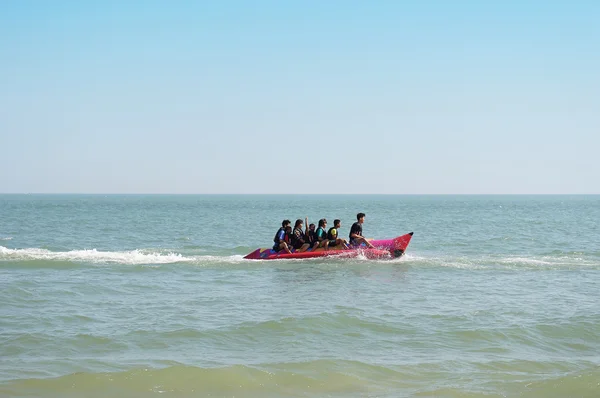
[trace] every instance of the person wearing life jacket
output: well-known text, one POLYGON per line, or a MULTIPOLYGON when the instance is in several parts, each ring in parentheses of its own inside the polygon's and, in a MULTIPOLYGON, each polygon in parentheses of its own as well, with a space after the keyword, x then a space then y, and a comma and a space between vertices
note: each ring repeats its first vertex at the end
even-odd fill
POLYGON ((282 227, 279 228, 273 240, 274 242, 273 250, 276 252, 283 250, 287 253, 291 255, 290 244, 291 221, 286 219, 282 221, 282 227))
POLYGON ((318 227, 315 233, 317 241, 320 243, 317 247, 322 247, 326 250, 328 250, 329 242, 327 238, 327 234, 326 230, 327 220, 325 219, 320 219, 318 223, 318 227))
POLYGON ((303 221, 301 219, 297 219, 295 223, 291 237, 292 247, 298 252, 303 252, 310 248, 310 244, 306 242, 305 238, 305 234, 302 229, 303 225, 303 221))
POLYGON ((329 247, 333 246, 342 245, 343 245, 344 249, 348 249, 347 243, 345 239, 342 239, 338 237, 338 231, 340 227, 341 229, 341 220, 335 218, 334 222, 334 226, 328 230, 327 234, 327 238, 329 241, 329 247))
POLYGON ((305 225, 307 226, 305 230, 305 240, 309 245, 309 250, 313 250, 317 248, 318 247, 320 242, 316 239, 315 225, 314 223, 308 224, 308 220, 306 217, 305 221, 305 225))
POLYGON ((369 240, 362 236, 362 224, 364 223, 365 213, 357 213, 357 221, 352 226, 349 235, 350 240, 350 244, 354 246, 359 246, 363 243, 370 248, 375 248, 369 241, 369 240))

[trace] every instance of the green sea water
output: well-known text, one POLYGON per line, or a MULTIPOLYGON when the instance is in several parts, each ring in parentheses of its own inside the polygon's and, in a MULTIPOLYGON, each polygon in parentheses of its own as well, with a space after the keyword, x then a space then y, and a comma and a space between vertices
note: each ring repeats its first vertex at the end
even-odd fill
POLYGON ((0 195, 0 397, 543 397, 600 397, 600 196, 434 196, 306 195, 0 195), (364 235, 375 238, 388 238, 415 231, 405 258, 373 261, 365 258, 258 261, 243 260, 243 256, 258 247, 268 247, 283 218, 342 219, 341 235, 346 236, 357 212, 366 212, 364 235))

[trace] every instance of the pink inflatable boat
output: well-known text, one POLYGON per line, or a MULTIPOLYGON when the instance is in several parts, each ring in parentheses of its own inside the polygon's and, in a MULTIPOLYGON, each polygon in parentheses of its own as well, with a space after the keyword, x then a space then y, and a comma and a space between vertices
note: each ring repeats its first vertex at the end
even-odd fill
POLYGON ((363 255, 369 259, 392 258, 400 257, 404 254, 409 243, 414 233, 413 232, 391 239, 375 240, 370 241, 375 248, 373 249, 368 248, 364 245, 358 246, 351 246, 349 250, 341 247, 331 247, 327 250, 320 248, 299 253, 295 252, 289 254, 284 251, 276 252, 269 248, 259 248, 245 256, 244 259, 262 260, 281 259, 304 258, 309 258, 329 256, 350 257, 355 257, 359 255, 363 255))

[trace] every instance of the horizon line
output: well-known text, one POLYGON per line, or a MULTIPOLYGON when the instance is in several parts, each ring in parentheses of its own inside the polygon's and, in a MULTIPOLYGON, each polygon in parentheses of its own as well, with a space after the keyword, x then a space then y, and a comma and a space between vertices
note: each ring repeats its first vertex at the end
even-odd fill
POLYGON ((246 193, 242 192, 238 193, 229 193, 225 192, 219 193, 172 193, 142 192, 138 193, 108 192, 0 192, 0 195, 132 195, 160 195, 171 196, 211 195, 215 196, 219 195, 236 196, 236 195, 255 196, 263 195, 294 196, 302 195, 307 196, 313 196, 336 195, 342 196, 346 195, 365 196, 433 196, 490 196, 511 195, 516 196, 523 195, 552 196, 569 195, 600 195, 600 193, 246 193))

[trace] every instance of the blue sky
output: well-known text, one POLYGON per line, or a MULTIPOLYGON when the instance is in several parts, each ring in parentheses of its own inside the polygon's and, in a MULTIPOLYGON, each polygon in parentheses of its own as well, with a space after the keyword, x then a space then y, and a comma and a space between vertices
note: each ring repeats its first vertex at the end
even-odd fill
POLYGON ((503 193, 600 193, 600 2, 588 1, 205 1, 8 1, 0 2, 0 192, 73 193, 503 193))

